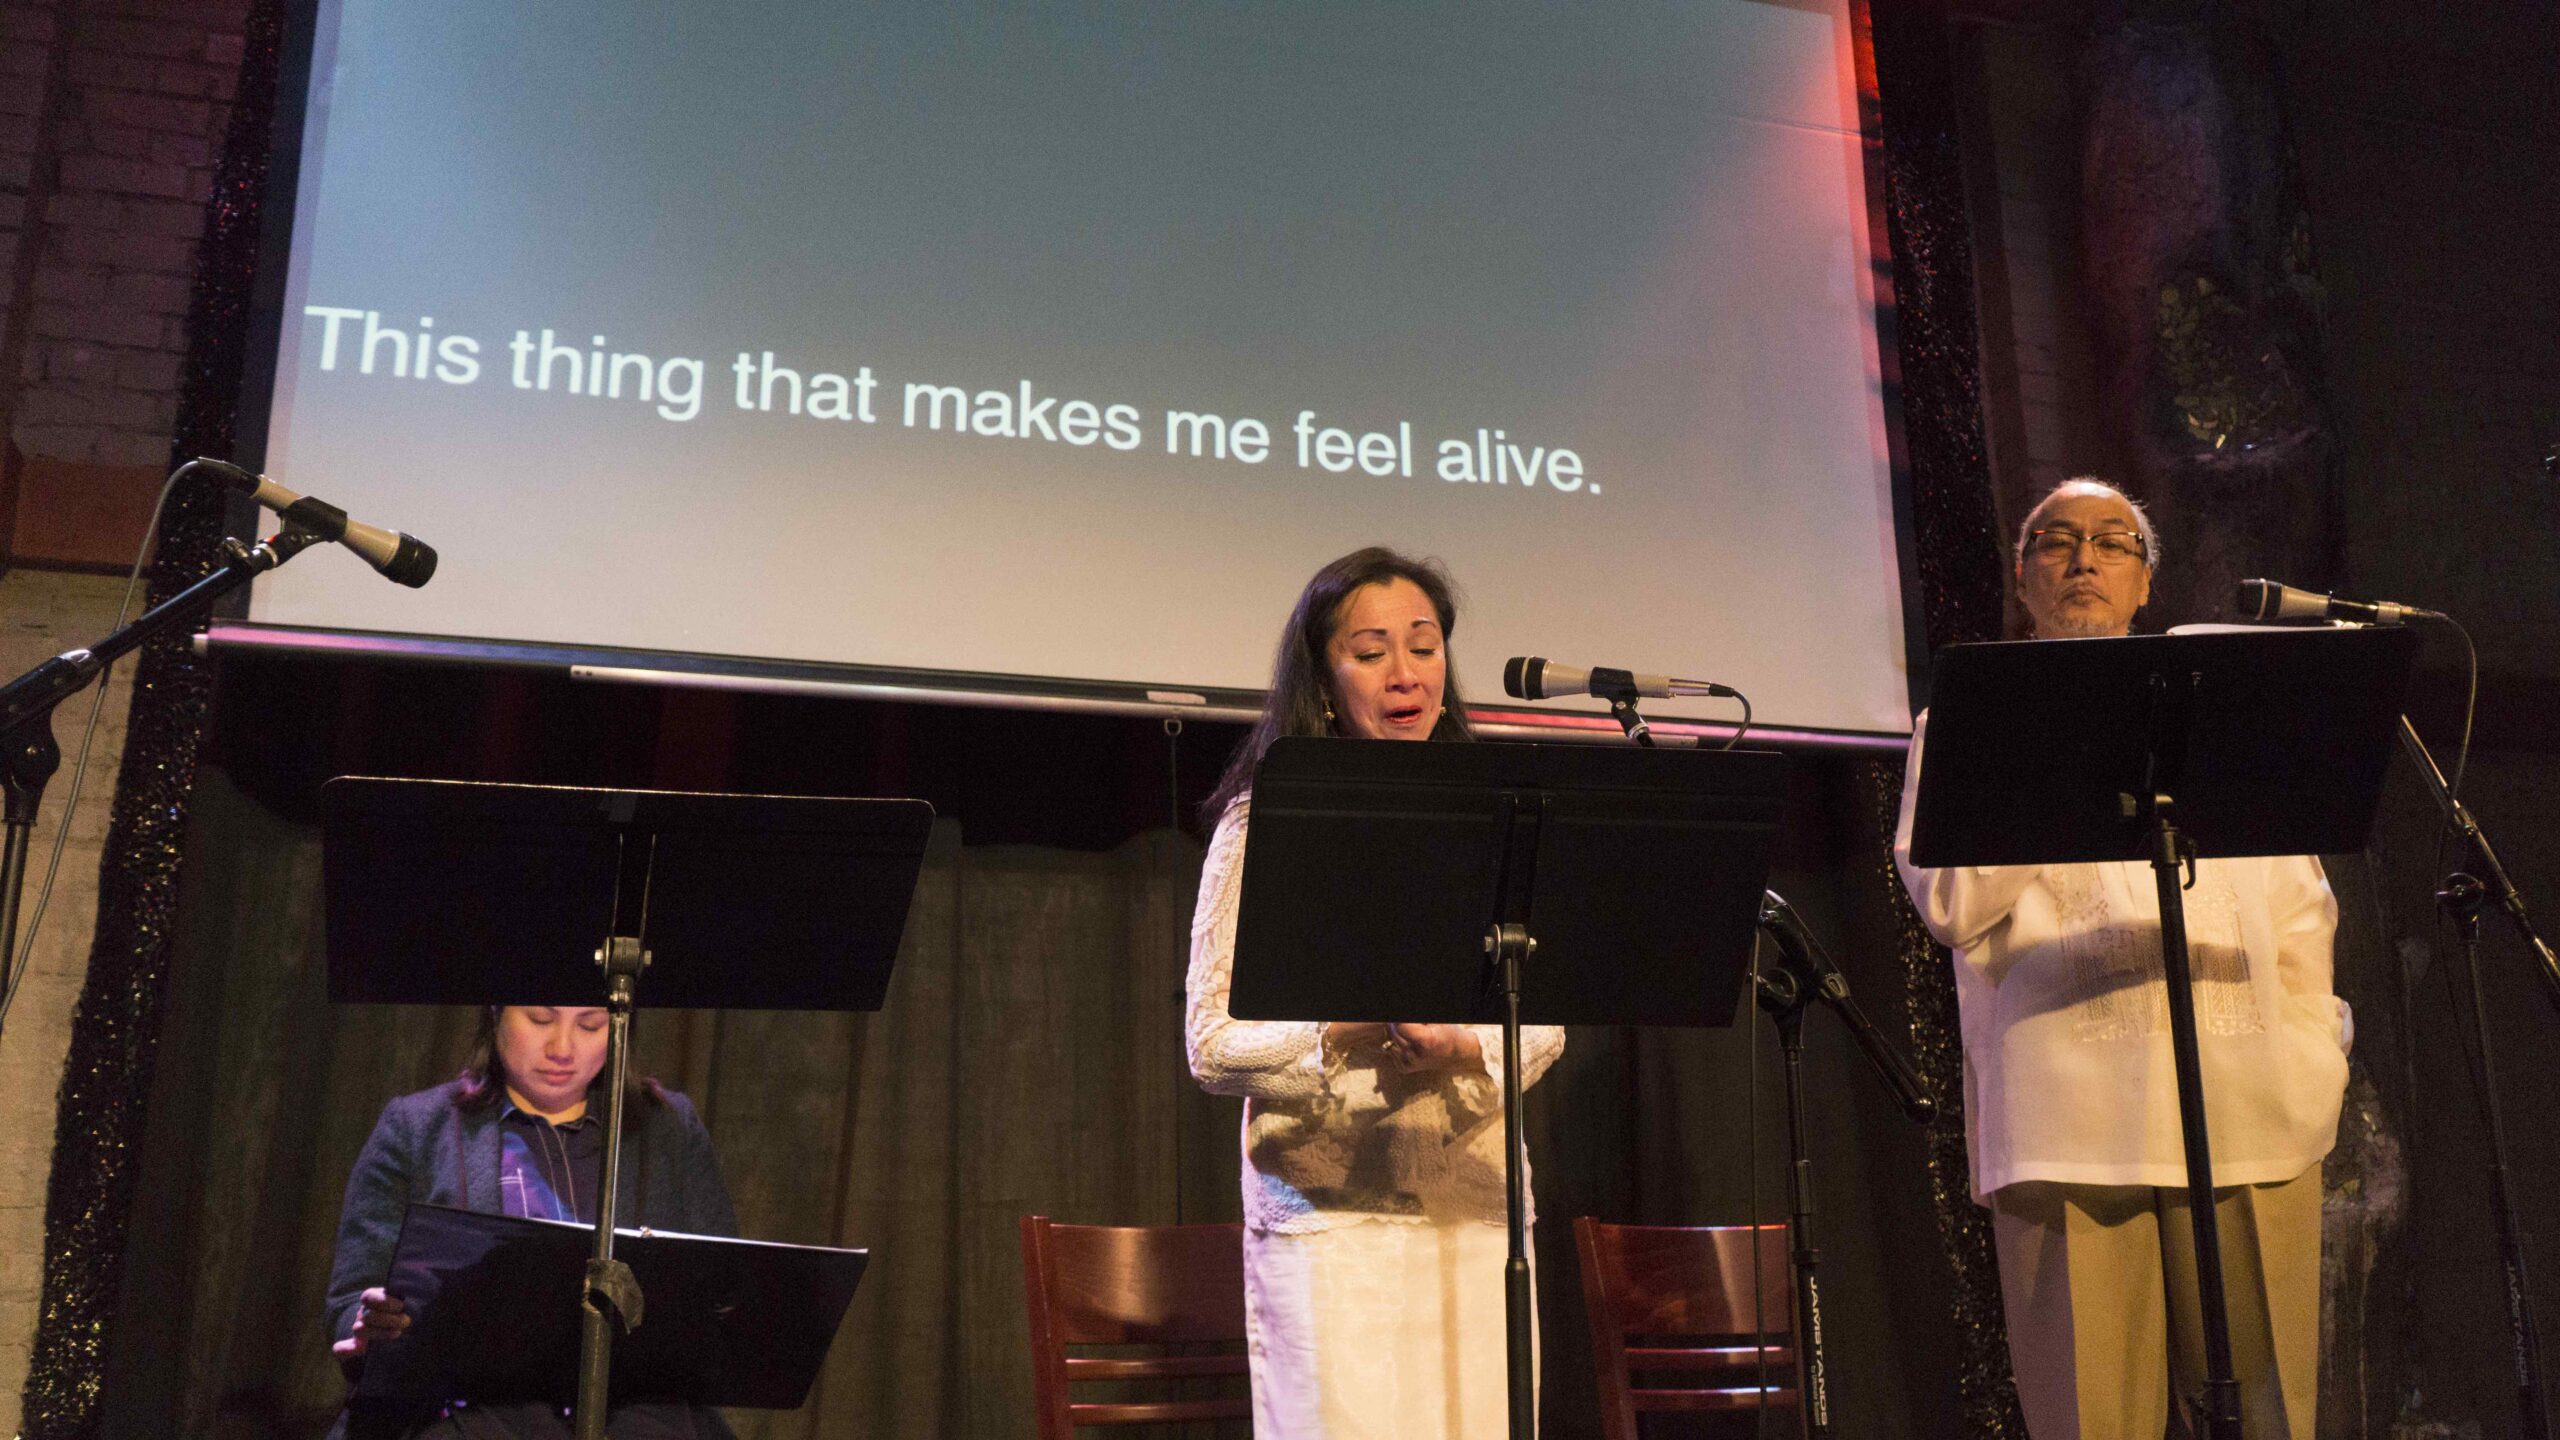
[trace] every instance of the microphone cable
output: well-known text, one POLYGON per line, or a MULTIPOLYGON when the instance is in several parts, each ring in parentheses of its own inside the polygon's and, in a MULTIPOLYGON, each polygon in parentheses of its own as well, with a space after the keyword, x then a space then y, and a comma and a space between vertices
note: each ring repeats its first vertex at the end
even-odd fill
MULTIPOLYGON (((1186 726, 1180 715, 1166 715, 1160 724, 1167 741, 1169 823, 1178 842, 1185 834, 1179 772, 1180 755, 1179 742, 1186 726)), ((1171 1115, 1171 1140, 1174 1225, 1183 1224, 1184 1167, 1182 1161, 1184 1076, 1177 1076, 1171 1115)), ((1187 1011, 1188 996, 1186 983, 1174 992, 1178 1015, 1187 1011)))
MULTIPOLYGON (((113 661, 101 668, 56 822, 56 833, 33 905, 25 908, 17 954, 0 957, 6 964, 6 989, 0 989, 0 1034, 4 1029, 20 987, 31 967, 33 950, 45 918, 88 769, 114 667, 113 661)), ((166 504, 184 470, 182 466, 164 480, 129 574, 113 629, 122 629, 130 615, 146 564, 154 553, 166 504)), ((36 717, 49 725, 51 716, 36 717)))
MULTIPOLYGON (((1728 751, 1735 748, 1751 727, 1753 718, 1752 706, 1747 694, 1736 689, 1733 696, 1741 703, 1743 716, 1734 732, 1720 748, 1728 751)), ((1756 973, 1756 943, 1755 939, 1755 977, 1756 973)))
MULTIPOLYGON (((1765 1440, 1769 1389, 1769 1361, 1768 1330, 1765 1319, 1760 1172, 1761 1154, 1759 1095, 1759 1026, 1755 1015, 1746 1040, 1746 1127, 1749 1159, 1748 1172, 1747 1234, 1751 1252, 1753 1337, 1759 1403, 1754 1406, 1754 1440, 1765 1440)), ((1747 980, 1750 1006, 1759 1011, 1763 932, 1755 923, 1747 980)))
MULTIPOLYGON (((2476 647, 2466 628, 2447 615, 2442 622, 2453 629, 2464 645, 2467 678, 2464 714, 2456 750, 2454 768, 2447 782, 2448 812, 2460 804, 2461 791, 2472 741, 2478 686, 2478 665, 2476 647)), ((2451 952, 2460 942, 2452 933, 2453 920, 2441 903, 2436 908, 2434 933, 2444 960, 2437 965, 2449 1010, 2459 1017, 2461 997, 2455 981, 2451 952)), ((2431 873, 2438 878, 2447 875, 2446 852, 2456 830, 2449 812, 2438 828, 2431 873)), ((2452 1025, 2457 1043, 2466 1055, 2465 1075, 2476 1077, 2481 1073, 2474 1034, 2466 1024, 2452 1025)), ((2475 984, 2474 1005, 2483 1003, 2476 991, 2477 970, 2466 970, 2465 983, 2475 984)), ((2486 1104, 2489 1099, 2474 1083, 2475 1102, 2486 1104)))
POLYGON ((2441 622, 2451 628, 2462 642, 2465 654, 2466 694, 2463 721, 2457 746, 2455 767, 2449 785, 2449 796, 2459 802, 2473 736, 2479 677, 2479 667, 2475 643, 2465 627, 2448 615, 2441 622))
MULTIPOLYGON (((2453 630, 2464 646, 2466 679, 2463 717, 2455 752, 2455 763, 2447 780, 2448 812, 2459 805, 2474 729, 2479 674, 2476 645, 2465 627, 2448 615, 2441 622, 2453 630)), ((2446 852, 2456 828, 2449 812, 2437 829, 2431 873, 2440 877, 2446 874, 2446 852)), ((2445 938, 2449 918, 2439 905, 2436 932, 2440 942, 2445 938)), ((2468 1049, 2469 1042, 2467 1034, 2462 1041, 2468 1049)))
POLYGON ((1170 826, 1177 835, 1186 834, 1186 830, 1180 796, 1180 739, 1185 729, 1184 719, 1179 715, 1166 715, 1160 723, 1167 741, 1168 814, 1170 826))

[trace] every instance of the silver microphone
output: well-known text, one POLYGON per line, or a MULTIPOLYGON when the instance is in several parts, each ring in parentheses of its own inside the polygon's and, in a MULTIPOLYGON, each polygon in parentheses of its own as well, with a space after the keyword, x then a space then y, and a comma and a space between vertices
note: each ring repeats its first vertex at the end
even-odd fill
POLYGON ((343 510, 312 497, 305 496, 226 461, 198 457, 188 467, 205 471, 226 487, 247 496, 281 518, 351 550, 388 578, 409 588, 423 587, 435 572, 438 558, 433 548, 407 534, 353 521, 343 510))
POLYGON ((1504 691, 1515 699, 1536 700, 1586 694, 1608 699, 1695 697, 1738 698, 1739 692, 1726 685, 1604 667, 1585 669, 1554 663, 1540 656, 1510 657, 1504 669, 1504 691))
POLYGON ((2441 612, 2390 602, 2366 602, 2342 599, 2264 579, 2249 579, 2239 582, 2233 605, 2243 620, 2258 621, 2301 620, 2332 620, 2381 625, 2401 625, 2413 619, 2446 619, 2441 612))

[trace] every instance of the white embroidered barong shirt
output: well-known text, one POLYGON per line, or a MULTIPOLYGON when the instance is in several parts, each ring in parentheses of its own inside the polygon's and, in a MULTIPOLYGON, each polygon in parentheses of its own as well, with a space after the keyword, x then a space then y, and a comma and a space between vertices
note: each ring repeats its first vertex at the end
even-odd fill
MULTIPOLYGON (((2175 1188, 2187 1183, 2162 971, 2158 893, 2150 866, 2136 862, 1917 869, 1909 857, 1928 717, 1916 721, 1893 854, 1905 885, 1930 933, 1953 950, 1964 1048, 1964 1095, 1973 1195, 1979 1199, 2020 1180, 2175 1188)), ((2338 908, 2315 857, 2204 859, 2184 896, 2213 1176, 2217 1186, 2289 1181, 2323 1159, 2336 1138, 2352 1034, 2346 1008, 2332 993, 2332 946, 2338 908)))

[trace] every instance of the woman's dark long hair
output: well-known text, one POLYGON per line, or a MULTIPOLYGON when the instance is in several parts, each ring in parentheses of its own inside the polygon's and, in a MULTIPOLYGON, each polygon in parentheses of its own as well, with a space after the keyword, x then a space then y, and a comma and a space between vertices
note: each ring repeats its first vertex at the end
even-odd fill
POLYGON ((1266 704, 1253 729, 1240 744, 1217 786, 1200 811, 1204 828, 1213 829, 1230 804, 1250 788, 1256 769, 1273 742, 1284 736, 1323 736, 1338 733, 1330 719, 1329 648, 1347 601, 1363 587, 1403 579, 1422 589, 1437 613, 1446 659, 1442 712, 1429 738, 1433 741, 1472 741, 1465 719, 1453 649, 1446 648, 1454 635, 1458 612, 1454 583, 1438 561, 1410 557, 1384 547, 1367 547, 1336 559, 1318 570, 1304 587, 1279 637, 1266 704))
MULTIPOLYGON (((484 1006, 480 1009, 468 1062, 457 1076, 462 1086, 452 1102, 458 1110, 473 1112, 496 1109, 507 1101, 507 1073, 495 1038, 501 1006, 484 1006)), ((655 1077, 632 1076, 626 1085, 625 1128, 637 1122, 647 1107, 666 1105, 667 1091, 655 1077)), ((611 1058, 608 1050, 608 1067, 590 1087, 590 1111, 601 1118, 605 1107, 601 1094, 611 1058)))

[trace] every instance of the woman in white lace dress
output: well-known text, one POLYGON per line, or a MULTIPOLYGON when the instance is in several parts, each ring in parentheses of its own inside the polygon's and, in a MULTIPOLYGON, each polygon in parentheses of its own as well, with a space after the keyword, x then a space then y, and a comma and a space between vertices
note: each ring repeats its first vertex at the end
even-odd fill
MULTIPOLYGON (((1506 1434, 1504 1145, 1498 1026, 1237 1021, 1228 1003, 1253 770, 1271 743, 1285 734, 1464 742, 1468 735, 1447 647, 1457 614, 1449 579, 1437 566, 1371 547, 1333 561, 1309 580, 1282 634, 1267 706, 1204 812, 1215 825, 1194 920, 1185 1035, 1192 1072, 1209 1091, 1246 1097, 1242 1174, 1249 1345, 1257 1440, 1457 1440, 1506 1434)), ((1564 1046, 1561 1028, 1524 1028, 1522 1085, 1534 1083, 1564 1046)))

